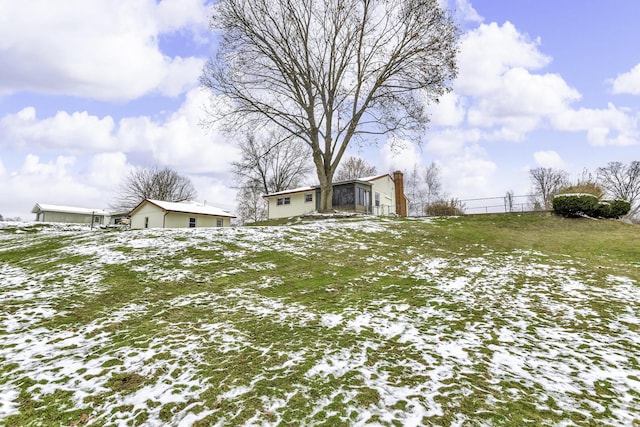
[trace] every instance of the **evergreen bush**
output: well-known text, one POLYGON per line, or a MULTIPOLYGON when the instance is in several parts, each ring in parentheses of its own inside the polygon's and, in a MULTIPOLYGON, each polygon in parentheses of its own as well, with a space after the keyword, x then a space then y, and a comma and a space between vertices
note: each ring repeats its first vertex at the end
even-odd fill
POLYGON ((552 202, 553 209, 556 214, 568 217, 572 217, 587 216, 601 218, 619 218, 627 214, 631 208, 631 204, 625 200, 601 201, 594 194, 578 193, 572 194, 560 194, 555 196, 552 202))
POLYGON ((631 209, 631 203, 627 201, 618 199, 609 202, 611 210, 611 218, 619 218, 627 214, 631 209))
POLYGON ((596 210, 593 215, 600 218, 613 218, 611 204, 609 201, 600 201, 596 210))
POLYGON ((560 194, 553 197, 552 206, 555 213, 567 217, 592 216, 597 216, 597 212, 599 207, 599 198, 591 194, 581 193, 574 193, 572 194, 560 194))

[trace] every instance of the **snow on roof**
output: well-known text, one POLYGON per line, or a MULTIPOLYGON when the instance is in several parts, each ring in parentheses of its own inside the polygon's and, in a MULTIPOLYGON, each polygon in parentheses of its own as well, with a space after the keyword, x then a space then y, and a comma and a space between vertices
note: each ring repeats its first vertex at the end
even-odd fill
POLYGON ((392 179, 391 175, 387 174, 383 174, 379 175, 371 176, 366 177, 358 178, 359 181, 368 181, 368 182, 376 180, 381 178, 388 177, 392 179))
POLYGON ((52 212, 72 213, 90 215, 102 215, 107 216, 110 214, 106 211, 101 209, 96 209, 86 208, 67 206, 48 204, 37 203, 34 207, 31 212, 33 213, 37 213, 45 211, 52 212))
POLYGON ((296 193, 301 192, 314 191, 320 187, 318 186, 308 186, 306 187, 301 187, 288 190, 280 191, 281 192, 270 193, 262 197, 268 197, 280 195, 296 193))
MULTIPOLYGON (((155 205, 166 211, 187 213, 226 217, 235 218, 230 212, 213 206, 202 204, 183 202, 170 202, 150 199, 144 200, 155 205)), ((136 206, 131 212, 135 211, 137 207, 136 206)))

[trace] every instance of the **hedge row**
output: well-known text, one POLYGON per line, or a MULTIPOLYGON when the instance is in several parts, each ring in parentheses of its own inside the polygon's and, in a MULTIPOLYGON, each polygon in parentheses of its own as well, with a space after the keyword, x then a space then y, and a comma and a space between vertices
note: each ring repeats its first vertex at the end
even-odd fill
POLYGON ((584 216, 604 218, 620 218, 629 212, 631 208, 631 204, 625 200, 600 201, 595 195, 582 193, 583 194, 561 194, 554 197, 552 203, 554 212, 565 217, 575 217, 584 216))

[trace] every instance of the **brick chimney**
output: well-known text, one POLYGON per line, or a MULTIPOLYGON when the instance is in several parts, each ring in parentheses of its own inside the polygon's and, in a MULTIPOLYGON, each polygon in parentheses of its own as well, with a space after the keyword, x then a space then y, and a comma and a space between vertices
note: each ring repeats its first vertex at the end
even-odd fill
POLYGON ((404 191, 403 173, 400 171, 395 171, 393 174, 393 178, 395 186, 395 194, 396 210, 396 214, 402 217, 407 217, 407 203, 404 191))

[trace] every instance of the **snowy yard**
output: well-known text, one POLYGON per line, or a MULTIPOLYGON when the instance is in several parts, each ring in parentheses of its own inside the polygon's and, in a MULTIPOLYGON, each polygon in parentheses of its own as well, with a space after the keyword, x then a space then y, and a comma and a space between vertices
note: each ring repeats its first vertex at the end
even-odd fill
POLYGON ((526 249, 498 250, 479 242, 447 243, 447 230, 457 228, 462 220, 328 220, 291 226, 177 230, 108 231, 69 226, 0 223, 0 425, 389 425, 636 425, 640 427, 640 264, 630 265, 614 260, 598 266, 584 260, 526 249))

